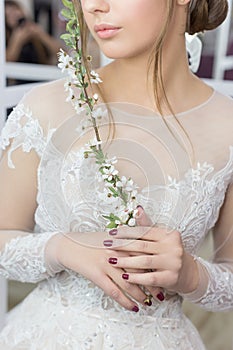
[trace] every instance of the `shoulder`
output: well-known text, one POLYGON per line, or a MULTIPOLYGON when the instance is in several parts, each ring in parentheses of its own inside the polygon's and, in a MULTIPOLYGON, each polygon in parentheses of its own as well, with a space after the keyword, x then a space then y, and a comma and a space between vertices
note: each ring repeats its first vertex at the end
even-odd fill
POLYGON ((31 89, 23 98, 20 103, 22 105, 27 109, 30 110, 33 118, 37 119, 44 130, 55 128, 67 118, 74 114, 74 109, 70 103, 66 102, 67 96, 64 87, 65 79, 61 79, 52 82, 46 83, 41 84, 31 89))
POLYGON ((216 90, 215 89, 212 96, 212 100, 210 105, 212 108, 212 110, 215 110, 215 114, 219 113, 221 110, 221 116, 231 118, 233 121, 233 98, 222 93, 216 90))
POLYGON ((0 149, 5 150, 9 148, 8 156, 10 168, 14 166, 11 160, 11 153, 20 147, 25 152, 30 152, 33 148, 39 156, 41 156, 46 146, 48 140, 53 130, 65 120, 74 114, 74 110, 70 103, 66 103, 66 95, 64 89, 64 80, 60 80, 40 85, 35 87, 25 95, 9 116, 6 123, 1 132, 0 139, 0 149))

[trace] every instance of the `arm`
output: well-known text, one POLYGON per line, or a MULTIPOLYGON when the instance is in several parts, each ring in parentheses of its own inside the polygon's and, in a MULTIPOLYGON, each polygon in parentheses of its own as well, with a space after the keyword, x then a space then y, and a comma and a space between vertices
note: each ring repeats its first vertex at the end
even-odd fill
MULTIPOLYGON (((122 270, 116 271, 108 262, 110 252, 102 247, 102 241, 107 234, 106 232, 74 233, 61 234, 54 232, 35 234, 30 233, 34 226, 34 214, 36 209, 37 181, 37 170, 39 162, 39 157, 36 151, 41 133, 36 122, 37 133, 23 133, 23 127, 17 126, 19 115, 24 112, 19 108, 15 114, 15 120, 9 117, 7 123, 8 127, 4 129, 0 143, 3 149, 7 147, 10 139, 11 143, 2 156, 0 164, 0 273, 6 277, 26 282, 36 282, 54 275, 65 269, 69 269, 82 275, 104 290, 105 293, 113 298, 122 306, 133 311, 139 311, 137 306, 130 296, 142 303, 146 296, 144 292, 137 286, 130 286, 121 278, 122 270), (33 148, 33 134, 35 143, 33 148)), ((33 124, 28 112, 30 128, 33 124)))
POLYGON ((8 149, 4 153, 0 162, 0 263, 0 274, 7 278, 21 281, 34 283, 51 276, 55 273, 61 271, 61 267, 53 265, 54 269, 49 268, 49 258, 46 263, 45 254, 45 247, 50 238, 56 234, 56 232, 51 232, 40 234, 32 234, 34 223, 34 214, 36 207, 36 190, 37 186, 36 179, 36 174, 38 163, 38 157, 35 152, 25 153, 19 149, 15 151, 12 158, 15 168, 11 169, 8 165, 8 149))
POLYGON ((62 43, 58 40, 44 31, 42 27, 36 23, 30 22, 27 24, 28 28, 34 37, 40 40, 41 42, 51 55, 56 55, 59 51, 62 45, 62 43))
POLYGON ((232 218, 233 208, 233 184, 231 184, 228 189, 226 196, 225 201, 220 213, 219 219, 213 230, 214 246, 215 253, 213 262, 209 262, 197 257, 197 261, 199 273, 199 283, 196 289, 192 293, 184 294, 184 297, 193 302, 199 305, 206 310, 215 311, 223 311, 233 309, 233 297, 232 293, 233 289, 233 222, 232 218))
POLYGON ((17 62, 21 53, 23 46, 29 41, 31 37, 31 33, 26 26, 22 26, 24 27, 19 27, 14 30, 9 40, 8 44, 6 48, 6 61, 13 62, 17 62))

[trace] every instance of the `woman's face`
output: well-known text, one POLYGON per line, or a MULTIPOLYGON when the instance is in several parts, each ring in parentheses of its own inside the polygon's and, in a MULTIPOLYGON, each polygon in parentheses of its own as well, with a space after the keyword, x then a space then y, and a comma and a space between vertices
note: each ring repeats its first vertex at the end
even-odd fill
POLYGON ((7 26, 12 29, 18 26, 18 22, 20 18, 25 17, 25 15, 21 9, 15 6, 6 5, 5 8, 5 18, 7 26))
POLYGON ((167 1, 163 0, 81 0, 84 17, 91 33, 97 42, 100 48, 105 55, 111 58, 132 58, 146 53, 150 53, 162 29, 166 19, 166 7, 167 1))

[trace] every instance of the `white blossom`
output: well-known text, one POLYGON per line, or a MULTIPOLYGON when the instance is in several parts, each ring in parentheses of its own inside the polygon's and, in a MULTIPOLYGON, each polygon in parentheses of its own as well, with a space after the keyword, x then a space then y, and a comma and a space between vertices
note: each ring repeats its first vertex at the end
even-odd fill
POLYGON ((106 180, 110 181, 114 178, 112 177, 118 174, 118 170, 115 169, 114 166, 111 165, 109 168, 109 166, 107 167, 103 167, 103 170, 104 174, 102 175, 103 179, 108 179, 106 180))
POLYGON ((98 84, 102 82, 101 78, 100 78, 98 73, 93 70, 90 72, 90 79, 91 83, 96 84, 98 84))
POLYGON ((136 220, 133 218, 131 218, 128 222, 128 226, 133 227, 136 225, 136 220))
POLYGON ((96 119, 98 119, 102 117, 102 110, 99 106, 99 108, 93 110, 92 113, 92 117, 96 119))
POLYGON ((60 49, 60 51, 58 55, 58 66, 61 70, 63 74, 66 70, 69 70, 72 66, 73 68, 74 62, 72 57, 71 57, 66 53, 65 53, 63 49, 60 49))

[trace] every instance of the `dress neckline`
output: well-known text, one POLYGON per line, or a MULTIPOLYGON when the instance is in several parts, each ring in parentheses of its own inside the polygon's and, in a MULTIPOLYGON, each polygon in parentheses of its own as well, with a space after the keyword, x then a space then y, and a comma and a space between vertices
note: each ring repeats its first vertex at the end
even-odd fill
MULTIPOLYGON (((122 103, 114 102, 112 103, 107 103, 110 107, 110 109, 116 112, 120 111, 121 113, 125 115, 132 116, 132 115, 136 117, 145 118, 157 117, 161 118, 161 115, 152 110, 148 109, 150 108, 145 108, 139 105, 138 106, 130 103, 122 103), (137 109, 138 110, 134 112, 136 113, 128 112, 127 113, 127 108, 122 108, 124 107, 128 107, 129 111, 130 109, 135 110, 136 107, 137 109), (145 113, 139 113, 140 109, 147 112, 147 114, 145 113)), ((186 115, 199 110, 203 108, 213 101, 212 100, 216 97, 217 92, 214 88, 210 96, 203 102, 185 111, 181 112, 175 114, 175 117, 179 118, 186 115)), ((163 118, 174 118, 174 115, 170 114, 168 115, 163 116, 163 118)))

